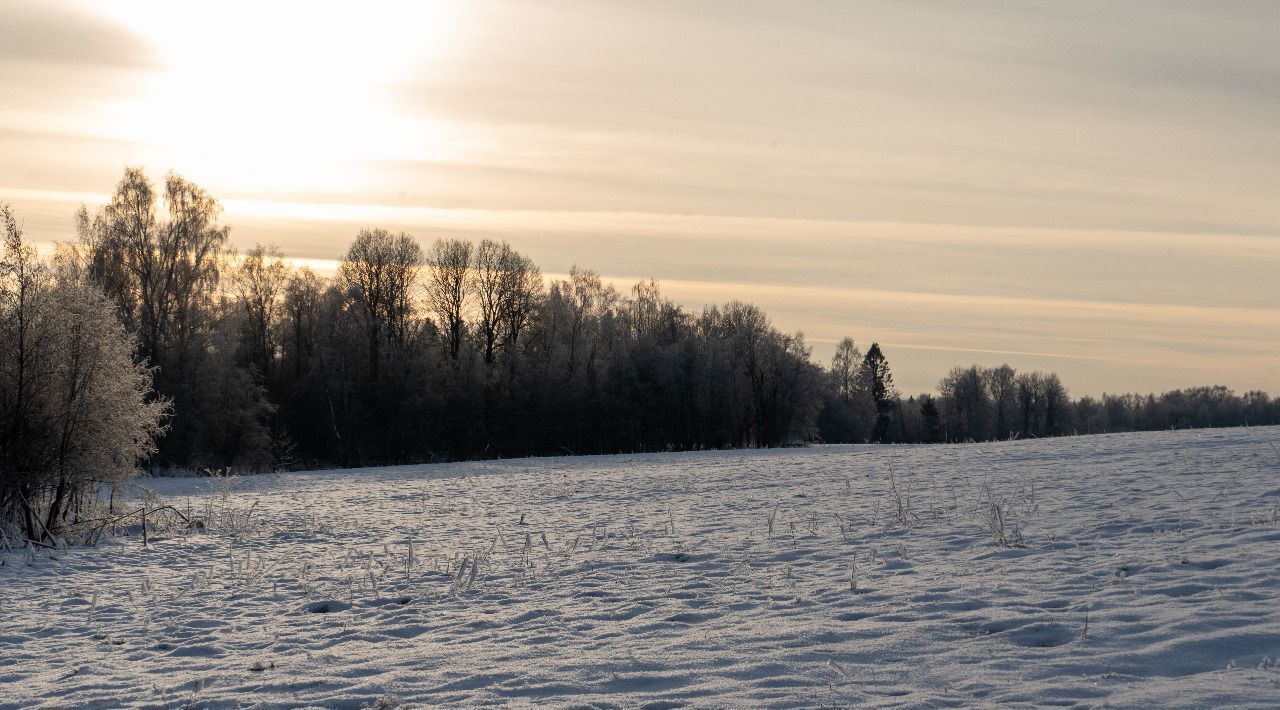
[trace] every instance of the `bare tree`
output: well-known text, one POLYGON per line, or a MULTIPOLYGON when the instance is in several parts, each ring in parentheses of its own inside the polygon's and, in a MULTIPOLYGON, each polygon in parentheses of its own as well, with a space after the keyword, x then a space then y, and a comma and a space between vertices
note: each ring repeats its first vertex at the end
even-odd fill
POLYGON ((504 242, 500 244, 488 239, 481 241, 475 252, 475 265, 470 277, 471 289, 475 296, 479 311, 478 331, 483 341, 483 353, 484 363, 492 365, 495 361, 496 349, 499 337, 503 295, 503 271, 507 255, 511 253, 509 245, 504 242))
POLYGON ((3 371, 0 387, 0 489, 0 504, 9 520, 19 515, 29 537, 35 536, 34 511, 29 503, 39 478, 37 471, 47 465, 37 457, 37 442, 48 427, 37 419, 39 410, 38 383, 42 378, 41 367, 47 365, 52 347, 50 334, 41 321, 48 315, 49 276, 36 259, 35 250, 23 243, 21 230, 9 206, 0 204, 0 220, 4 227, 4 255, 0 265, 0 325, 0 367, 3 371))
POLYGON ((660 329, 664 303, 656 280, 650 279, 646 281, 640 281, 632 287, 631 298, 626 301, 625 306, 630 333, 633 338, 641 340, 651 336, 660 329))
POLYGON ((1059 377, 1056 373, 1049 373, 1042 378, 1041 400, 1044 404, 1044 415, 1043 434, 1049 436, 1057 436, 1067 431, 1070 403, 1068 394, 1059 377))
POLYGON ((1044 384, 1044 376, 1038 372, 1019 372, 1015 379, 1017 404, 1021 421, 1020 431, 1023 436, 1039 436, 1043 434, 1043 427, 1045 403, 1043 398, 1044 384))
POLYGON ((283 305, 285 319, 282 338, 287 344, 287 357, 292 360, 293 378, 299 379, 317 346, 317 329, 320 317, 319 311, 324 285, 314 272, 304 267, 290 275, 284 292, 283 305))
MULTIPOLYGON (((210 452, 211 415, 240 423, 223 427, 237 434, 226 441, 260 442, 270 438, 265 435, 265 391, 249 377, 234 376, 254 392, 219 385, 209 373, 241 369, 228 358, 235 342, 225 331, 228 300, 221 288, 229 229, 219 224, 222 208, 214 198, 194 184, 171 172, 165 178, 161 201, 140 168, 128 168, 108 204, 91 217, 86 209, 80 212, 78 243, 63 250, 59 272, 71 276, 80 275, 100 288, 113 303, 122 322, 136 337, 137 353, 156 369, 155 387, 161 396, 171 397, 176 414, 153 465, 228 464, 203 457, 210 452)), ((246 460, 246 452, 236 451, 236 460, 246 460)))
POLYGON ((938 388, 943 400, 946 419, 946 432, 948 439, 982 441, 988 438, 987 423, 989 419, 991 406, 982 370, 976 364, 968 367, 954 367, 939 383, 938 388))
POLYGON ((483 340, 483 354, 486 364, 494 364, 499 347, 508 352, 514 350, 517 340, 530 318, 542 285, 540 272, 530 259, 511 249, 508 243, 483 240, 475 253, 475 262, 471 282, 471 288, 479 308, 478 330, 483 340))
POLYGON ((168 219, 160 235, 157 283, 153 297, 154 318, 159 321, 158 332, 183 352, 192 347, 204 348, 202 337, 208 333, 214 321, 207 317, 214 309, 229 228, 216 223, 222 212, 221 205, 210 195, 194 184, 171 172, 166 176, 164 201, 168 209, 168 219))
POLYGON ((562 301, 567 305, 569 350, 568 355, 568 372, 571 377, 584 363, 588 372, 592 372, 605 339, 607 326, 619 298, 617 291, 610 285, 606 286, 596 271, 580 269, 576 266, 571 267, 569 282, 558 282, 554 287, 559 289, 562 301))
POLYGON ((141 168, 127 168, 109 204, 91 218, 83 206, 77 218, 79 242, 65 253, 71 271, 82 273, 101 288, 114 303, 125 327, 138 334, 140 352, 154 364, 166 364, 166 360, 187 359, 188 349, 204 347, 198 338, 211 328, 222 259, 229 228, 217 225, 222 208, 211 196, 192 183, 171 172, 165 179, 164 201, 168 219, 161 223, 156 212, 156 194, 141 168))
POLYGON ((504 350, 511 353, 515 350, 520 336, 530 323, 544 293, 542 274, 534 262, 528 257, 512 251, 506 261, 503 276, 501 319, 505 330, 502 341, 504 350))
POLYGON ((472 243, 456 239, 440 239, 432 244, 426 259, 430 275, 426 287, 426 295, 429 308, 436 317, 441 330, 446 340, 446 349, 452 359, 457 360, 465 331, 465 322, 464 318, 474 250, 472 243))
POLYGON ((270 378, 277 351, 274 335, 275 325, 278 318, 280 293, 284 285, 288 269, 278 248, 257 245, 241 258, 233 272, 232 287, 245 319, 245 338, 250 360, 263 378, 270 378))
POLYGON ((384 337, 400 347, 405 344, 413 311, 412 296, 423 261, 422 249, 411 236, 403 232, 395 235, 384 229, 362 229, 338 268, 338 278, 345 283, 363 318, 368 341, 370 373, 374 380, 378 378, 382 343, 384 337))
POLYGON ((862 355, 852 338, 845 336, 837 346, 832 358, 830 374, 834 382, 837 394, 848 403, 852 403, 858 388, 858 375, 862 362, 862 355))
POLYGON ((993 411, 994 437, 999 438, 1009 437, 1013 432, 1013 418, 1017 405, 1016 371, 1006 363, 999 367, 985 369, 982 374, 993 411))
POLYGON ((682 335, 681 329, 687 324, 688 317, 676 304, 662 296, 658 282, 652 279, 639 282, 633 286, 630 298, 623 304, 631 337, 639 341, 656 341, 666 343, 672 343, 682 335))

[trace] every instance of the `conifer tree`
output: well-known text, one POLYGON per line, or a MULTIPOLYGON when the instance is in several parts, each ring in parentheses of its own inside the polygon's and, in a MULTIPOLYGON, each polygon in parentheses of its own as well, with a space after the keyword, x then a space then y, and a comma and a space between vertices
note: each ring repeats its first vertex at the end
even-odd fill
POLYGON ((860 375, 863 386, 869 391, 875 407, 876 417, 872 435, 874 441, 883 441, 892 420, 891 415, 897 395, 889 367, 878 343, 872 343, 862 361, 860 375))

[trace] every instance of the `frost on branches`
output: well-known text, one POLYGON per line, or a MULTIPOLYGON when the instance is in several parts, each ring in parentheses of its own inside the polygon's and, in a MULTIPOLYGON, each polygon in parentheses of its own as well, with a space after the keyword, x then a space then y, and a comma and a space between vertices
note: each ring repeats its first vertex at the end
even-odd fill
POLYGON ((0 205, 4 234, 3 258, 0 262, 0 528, 7 539, 20 538, 35 544, 53 545, 84 530, 84 525, 97 515, 95 501, 102 484, 113 484, 136 474, 139 462, 154 451, 154 440, 161 432, 169 404, 151 395, 152 370, 132 360, 134 344, 116 318, 111 305, 102 294, 69 273, 55 273, 37 259, 35 249, 23 243, 22 232, 10 208, 0 205))

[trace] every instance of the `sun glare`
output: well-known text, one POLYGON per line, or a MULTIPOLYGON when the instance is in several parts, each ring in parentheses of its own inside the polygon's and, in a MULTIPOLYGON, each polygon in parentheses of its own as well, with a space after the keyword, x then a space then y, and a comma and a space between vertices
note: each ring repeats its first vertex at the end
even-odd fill
POLYGON ((149 77, 142 95, 117 104, 105 116, 113 135, 146 146, 148 162, 167 164, 200 179, 258 191, 349 189, 370 178, 366 161, 402 157, 439 160, 454 156, 448 125, 397 106, 394 88, 439 70, 456 41, 463 4, 449 0, 417 2, 305 3, 250 2, 238 0, 209 5, 163 2, 104 3, 99 10, 151 42, 163 67, 149 77))

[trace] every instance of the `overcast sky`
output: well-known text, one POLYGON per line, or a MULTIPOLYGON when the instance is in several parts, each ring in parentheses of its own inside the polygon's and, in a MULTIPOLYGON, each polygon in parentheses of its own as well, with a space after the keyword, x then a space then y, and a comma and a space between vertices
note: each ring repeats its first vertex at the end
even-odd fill
POLYGON ((1074 2, 509 2, 489 0, 345 4, 102 2, 0 0, 0 199, 13 204, 34 240, 68 239, 76 206, 104 202, 127 165, 142 165, 157 182, 172 168, 222 199, 235 244, 275 243, 297 258, 336 259, 363 225, 408 230, 425 242, 440 236, 504 238, 554 275, 576 264, 597 270, 624 290, 638 278, 658 278, 668 296, 692 306, 738 298, 764 306, 781 330, 803 330, 822 360, 841 336, 882 344, 904 392, 930 391, 951 365, 976 363, 1058 371, 1074 395, 1210 384, 1280 390, 1280 3, 1074 2))

